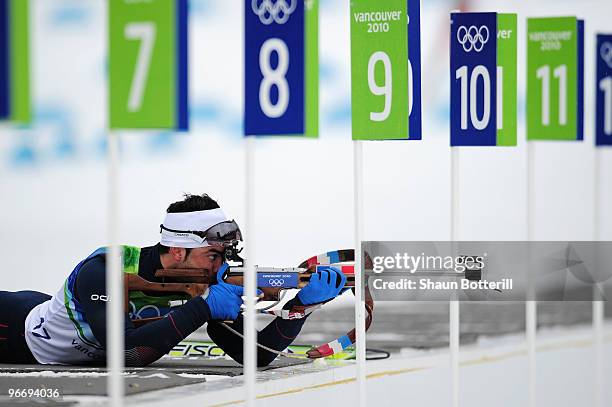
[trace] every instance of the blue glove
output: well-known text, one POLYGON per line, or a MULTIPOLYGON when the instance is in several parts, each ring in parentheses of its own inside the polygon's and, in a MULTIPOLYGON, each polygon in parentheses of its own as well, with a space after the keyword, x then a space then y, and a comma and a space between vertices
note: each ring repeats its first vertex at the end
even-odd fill
POLYGON ((297 296, 300 301, 305 305, 309 305, 321 303, 335 298, 342 290, 346 282, 346 277, 339 269, 332 267, 323 267, 317 272, 312 274, 309 283, 303 288, 299 292, 297 296))
POLYGON ((230 284, 224 282, 223 277, 228 268, 228 264, 224 263, 217 273, 217 284, 211 285, 207 291, 202 297, 208 306, 211 314, 212 319, 219 320, 236 320, 240 311, 241 306, 243 303, 242 297, 243 293, 243 287, 230 284))

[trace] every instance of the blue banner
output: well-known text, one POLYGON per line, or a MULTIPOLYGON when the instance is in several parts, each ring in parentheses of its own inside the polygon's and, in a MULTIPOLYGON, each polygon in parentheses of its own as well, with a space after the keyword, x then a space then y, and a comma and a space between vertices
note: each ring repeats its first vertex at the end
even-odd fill
POLYGON ((10 115, 11 111, 10 100, 11 102, 10 79, 10 19, 9 0, 0 0, 0 119, 7 119, 10 115))
POLYGON ((496 116, 497 84, 497 13, 451 13, 450 49, 451 99, 451 146, 495 146, 497 139, 496 116))
POLYGON ((577 117, 576 121, 577 131, 577 140, 584 140, 584 20, 577 20, 577 29, 578 35, 577 42, 578 62, 577 66, 578 70, 577 75, 577 117))
POLYGON ((612 145, 612 34, 598 34, 596 44, 596 136, 596 145, 600 146, 607 145, 612 145))
POLYGON ((411 99, 409 99, 409 140, 422 140, 421 89, 421 53, 420 22, 420 0, 408 0, 408 48, 410 67, 411 71, 410 84, 412 91, 411 99))
POLYGON ((188 131, 189 127, 188 77, 188 0, 177 0, 177 44, 176 48, 177 52, 177 105, 177 130, 188 131))
POLYGON ((276 135, 303 134, 305 130, 305 106, 304 99, 305 66, 304 62, 305 44, 304 0, 283 1, 245 0, 245 135, 276 135))

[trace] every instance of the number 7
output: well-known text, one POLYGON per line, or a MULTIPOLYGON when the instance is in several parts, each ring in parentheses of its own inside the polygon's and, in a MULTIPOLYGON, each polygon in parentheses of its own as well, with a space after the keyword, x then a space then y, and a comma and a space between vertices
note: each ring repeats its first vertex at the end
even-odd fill
POLYGON ((156 34, 156 27, 154 23, 150 22, 143 22, 139 23, 128 23, 125 27, 124 35, 127 40, 140 40, 141 42, 136 63, 133 80, 130 88, 128 100, 128 111, 133 112, 137 111, 141 108, 144 91, 148 75, 156 34))

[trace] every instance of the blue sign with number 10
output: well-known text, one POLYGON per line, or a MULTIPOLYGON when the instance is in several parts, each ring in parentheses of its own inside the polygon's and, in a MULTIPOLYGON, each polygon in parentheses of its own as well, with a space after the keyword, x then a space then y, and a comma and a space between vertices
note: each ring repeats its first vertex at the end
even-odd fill
POLYGON ((608 35, 601 35, 597 35, 596 48, 597 71, 596 74, 596 143, 598 146, 605 145, 612 145, 612 34, 608 35))
POLYGON ((496 115, 497 53, 497 13, 451 13, 451 48, 451 146, 457 146, 462 145, 495 146, 497 141, 496 115))

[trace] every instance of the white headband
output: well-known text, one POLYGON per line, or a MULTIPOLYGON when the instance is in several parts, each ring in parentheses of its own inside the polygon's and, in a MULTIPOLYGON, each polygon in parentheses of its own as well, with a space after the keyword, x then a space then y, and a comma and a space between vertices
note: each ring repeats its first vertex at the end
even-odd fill
POLYGON ((209 246, 205 239, 192 233, 186 231, 205 231, 218 224, 229 220, 220 207, 215 209, 187 212, 171 213, 167 213, 162 226, 160 243, 164 246, 171 247, 192 248, 205 247, 209 246), (180 232, 173 232, 165 229, 175 230, 180 232))

